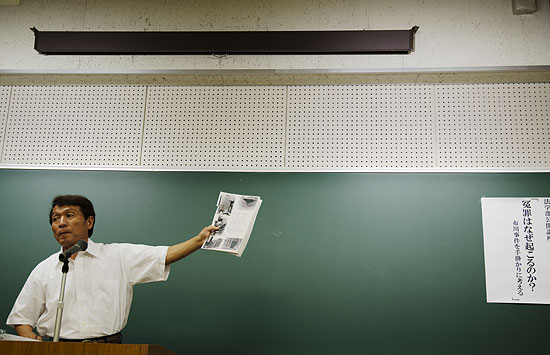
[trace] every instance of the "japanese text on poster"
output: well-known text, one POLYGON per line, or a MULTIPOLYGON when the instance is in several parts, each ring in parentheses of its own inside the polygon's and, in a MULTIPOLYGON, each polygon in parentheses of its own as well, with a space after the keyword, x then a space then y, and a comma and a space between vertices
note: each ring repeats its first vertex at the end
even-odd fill
POLYGON ((550 303, 550 198, 481 198, 482 211, 487 297, 487 302, 496 303, 550 303))

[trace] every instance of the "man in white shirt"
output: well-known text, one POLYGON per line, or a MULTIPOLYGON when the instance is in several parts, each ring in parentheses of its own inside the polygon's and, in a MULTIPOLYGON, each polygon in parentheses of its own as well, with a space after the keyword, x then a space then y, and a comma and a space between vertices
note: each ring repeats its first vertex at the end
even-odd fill
MULTIPOLYGON (((63 340, 75 341, 120 342, 121 338, 120 332, 127 323, 132 299, 133 284, 167 280, 171 264, 198 250, 216 227, 212 226, 205 227, 198 235, 182 243, 170 246, 150 246, 130 244, 108 244, 96 243, 89 239, 93 232, 95 220, 95 214, 92 203, 85 196, 73 195, 65 195, 54 198, 50 212, 50 222, 54 236, 64 251, 76 244, 78 240, 86 240, 89 248, 71 256, 66 283, 64 308, 60 336, 63 340)), ((61 271, 62 263, 59 259, 59 253, 55 253, 37 265, 28 278, 15 303, 6 323, 14 327, 19 335, 33 339, 42 340, 42 336, 53 336, 62 275, 61 271)))

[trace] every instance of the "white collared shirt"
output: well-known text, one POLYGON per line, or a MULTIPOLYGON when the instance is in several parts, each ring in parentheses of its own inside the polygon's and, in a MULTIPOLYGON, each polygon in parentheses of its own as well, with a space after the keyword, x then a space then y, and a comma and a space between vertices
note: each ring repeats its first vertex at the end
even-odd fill
MULTIPOLYGON (((164 246, 157 247, 132 244, 111 244, 95 243, 89 239, 87 251, 79 252, 74 261, 70 258, 66 284, 60 338, 71 339, 84 339, 114 334, 122 330, 127 323, 133 295, 133 285, 156 281, 164 281, 168 278, 170 267, 164 264, 168 247, 164 246)), ((59 301, 62 275, 61 269, 63 263, 58 260, 59 253, 55 253, 37 265, 31 273, 19 295, 8 317, 6 324, 12 326, 25 323, 36 329, 39 335, 52 337, 54 332, 57 305, 59 301)))

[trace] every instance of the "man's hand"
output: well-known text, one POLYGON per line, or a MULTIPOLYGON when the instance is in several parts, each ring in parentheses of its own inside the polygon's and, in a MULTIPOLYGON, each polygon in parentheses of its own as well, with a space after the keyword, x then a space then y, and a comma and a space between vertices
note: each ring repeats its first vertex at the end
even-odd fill
POLYGON ((15 329, 18 335, 24 337, 37 340, 42 341, 42 338, 34 333, 32 329, 32 326, 24 324, 20 325, 15 325, 15 329))
POLYGON ((200 233, 196 236, 197 240, 201 245, 209 238, 213 231, 215 231, 219 230, 219 228, 214 226, 208 226, 204 228, 203 228, 200 233))
POLYGON ((168 265, 177 261, 178 261, 192 253, 201 248, 201 247, 213 231, 219 230, 219 227, 208 226, 203 228, 200 233, 196 236, 182 243, 171 246, 168 249, 165 261, 165 265, 168 265))

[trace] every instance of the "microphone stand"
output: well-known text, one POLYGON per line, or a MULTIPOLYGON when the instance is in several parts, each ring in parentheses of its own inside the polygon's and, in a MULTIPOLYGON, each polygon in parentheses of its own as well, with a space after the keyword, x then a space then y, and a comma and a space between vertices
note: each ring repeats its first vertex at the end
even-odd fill
POLYGON ((64 305, 64 296, 66 280, 67 274, 69 270, 68 261, 69 263, 69 258, 67 258, 63 261, 62 274, 62 279, 60 293, 59 302, 57 306, 56 317, 54 332, 53 342, 59 342, 59 337, 62 317, 64 305))

